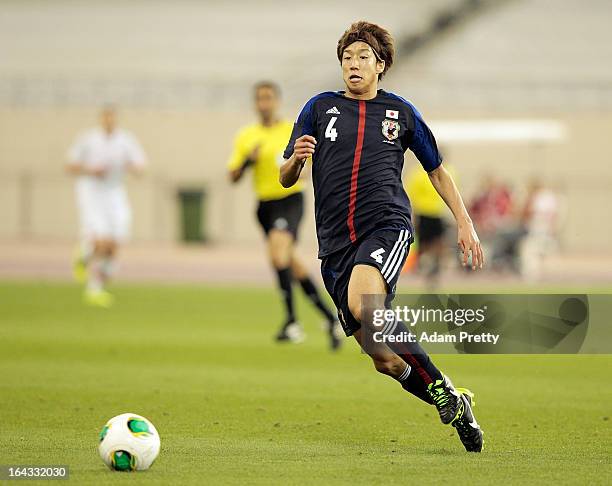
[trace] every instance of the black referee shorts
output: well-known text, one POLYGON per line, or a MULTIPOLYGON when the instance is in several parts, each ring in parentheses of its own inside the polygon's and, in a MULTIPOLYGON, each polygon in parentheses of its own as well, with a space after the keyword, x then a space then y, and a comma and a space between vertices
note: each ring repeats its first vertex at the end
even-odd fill
POLYGON ((299 227, 303 214, 303 194, 299 192, 278 200, 260 201, 257 210, 257 218, 266 236, 273 229, 282 230, 290 232, 297 241, 299 227))
POLYGON ((430 217, 420 215, 417 219, 417 234, 420 243, 425 244, 435 241, 443 237, 446 231, 446 226, 444 220, 439 217, 430 217))
POLYGON ((390 228, 376 230, 368 235, 361 238, 358 242, 322 258, 321 271, 325 286, 336 306, 341 324, 346 335, 350 336, 362 326, 351 314, 348 305, 348 288, 353 266, 360 264, 372 265, 379 270, 387 284, 387 303, 391 302, 394 296, 397 282, 404 264, 408 255, 410 245, 413 241, 412 230, 407 228, 390 228))

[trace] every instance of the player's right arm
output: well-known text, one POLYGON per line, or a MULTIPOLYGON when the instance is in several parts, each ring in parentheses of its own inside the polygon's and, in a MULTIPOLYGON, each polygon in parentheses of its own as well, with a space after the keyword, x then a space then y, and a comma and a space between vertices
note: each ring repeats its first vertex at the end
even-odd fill
POLYGON ((302 170, 308 158, 313 156, 317 142, 314 131, 314 118, 313 105, 318 96, 315 96, 306 103, 299 115, 294 125, 290 139, 284 152, 285 163, 280 167, 279 182, 283 187, 288 188, 295 184, 298 180, 302 170))
POLYGON ((229 169, 230 182, 234 183, 238 182, 242 177, 247 169, 251 166, 254 165, 259 155, 259 146, 256 146, 251 152, 243 161, 241 165, 237 168, 229 169))
POLYGON ((68 153, 68 160, 65 166, 67 173, 71 175, 78 176, 82 175, 98 177, 103 177, 106 173, 108 169, 104 166, 89 167, 84 161, 86 156, 88 142, 87 141, 87 136, 83 135, 77 140, 70 149, 68 153))
POLYGON ((234 142, 234 147, 228 163, 228 173, 230 182, 235 183, 239 181, 250 166, 254 165, 259 155, 259 145, 252 148, 252 144, 249 145, 247 138, 247 132, 243 130, 237 136, 234 142))
POLYGON ((295 140, 293 153, 289 159, 286 159, 285 163, 280 168, 280 172, 279 181, 283 187, 288 188, 294 185, 298 180, 302 170, 308 158, 314 154, 316 143, 316 139, 310 135, 304 135, 295 140))

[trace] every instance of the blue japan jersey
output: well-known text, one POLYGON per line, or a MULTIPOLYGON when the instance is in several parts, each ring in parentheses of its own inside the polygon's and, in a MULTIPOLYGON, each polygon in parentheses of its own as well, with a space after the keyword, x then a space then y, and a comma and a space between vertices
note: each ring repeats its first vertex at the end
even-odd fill
POLYGON ((360 238, 379 228, 408 228, 412 231, 410 203, 403 186, 401 177, 405 151, 410 148, 427 172, 436 169, 442 162, 434 137, 417 110, 411 103, 394 94, 379 90, 377 96, 370 100, 356 100, 345 97, 343 92, 327 92, 316 95, 307 102, 298 117, 284 155, 286 159, 292 156, 295 140, 303 135, 312 135, 317 141, 312 168, 315 199, 315 215, 320 258, 357 243, 360 238))

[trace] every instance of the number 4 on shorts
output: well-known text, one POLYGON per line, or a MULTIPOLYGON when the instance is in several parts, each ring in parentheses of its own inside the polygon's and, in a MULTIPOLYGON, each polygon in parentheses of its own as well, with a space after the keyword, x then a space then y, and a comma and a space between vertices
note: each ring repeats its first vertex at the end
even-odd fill
POLYGON ((378 264, 382 264, 383 263, 383 259, 382 255, 385 251, 385 249, 383 248, 379 248, 371 253, 370 255, 378 264))

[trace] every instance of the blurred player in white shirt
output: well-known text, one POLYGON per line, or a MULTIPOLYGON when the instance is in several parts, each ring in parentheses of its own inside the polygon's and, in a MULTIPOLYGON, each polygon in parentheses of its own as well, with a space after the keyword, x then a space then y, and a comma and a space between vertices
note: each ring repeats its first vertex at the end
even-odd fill
POLYGON ((128 132, 117 127, 117 117, 115 107, 107 106, 102 109, 100 116, 100 127, 88 131, 79 138, 69 151, 68 172, 76 176, 76 197, 79 214, 81 243, 81 248, 74 265, 75 276, 80 280, 88 279, 84 297, 86 302, 95 305, 107 307, 112 304, 113 298, 105 289, 105 285, 112 273, 114 260, 119 244, 125 241, 129 235, 131 220, 131 210, 123 182, 126 172, 141 173, 146 162, 145 155, 138 141, 128 132))

